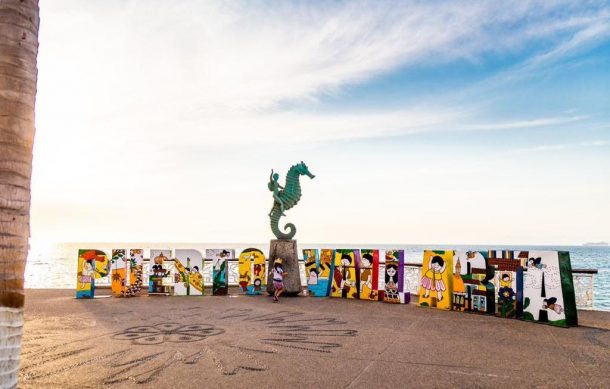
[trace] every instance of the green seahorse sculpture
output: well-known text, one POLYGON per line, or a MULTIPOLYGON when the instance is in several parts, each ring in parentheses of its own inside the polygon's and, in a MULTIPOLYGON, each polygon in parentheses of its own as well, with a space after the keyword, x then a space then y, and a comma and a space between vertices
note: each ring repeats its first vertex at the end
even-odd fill
POLYGON ((289 231, 286 233, 281 231, 279 227, 279 221, 280 217, 285 216, 284 211, 292 208, 297 204, 301 197, 301 189, 299 179, 300 175, 305 175, 313 179, 315 176, 309 172, 308 168, 302 160, 301 162, 291 167, 286 175, 285 186, 281 186, 278 181, 280 176, 272 170, 268 186, 269 190, 273 192, 274 203, 269 215, 271 228, 277 239, 292 239, 296 233, 296 228, 294 224, 290 223, 286 224, 284 229, 289 231))

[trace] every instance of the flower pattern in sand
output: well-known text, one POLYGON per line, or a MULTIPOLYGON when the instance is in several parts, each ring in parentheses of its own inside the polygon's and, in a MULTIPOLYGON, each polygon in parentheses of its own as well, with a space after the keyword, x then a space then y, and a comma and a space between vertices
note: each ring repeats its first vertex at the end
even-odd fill
POLYGON ((221 334, 225 331, 208 324, 192 324, 186 325, 174 323, 162 323, 151 326, 140 326, 128 328, 121 332, 114 335, 113 338, 119 340, 129 340, 138 345, 155 345, 167 342, 177 343, 194 342, 200 341, 212 336, 221 334))

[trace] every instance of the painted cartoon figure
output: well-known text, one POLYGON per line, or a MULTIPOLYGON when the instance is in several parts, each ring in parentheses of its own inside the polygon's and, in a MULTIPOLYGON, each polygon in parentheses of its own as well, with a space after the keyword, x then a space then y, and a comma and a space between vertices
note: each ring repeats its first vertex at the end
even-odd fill
POLYGON ((175 272, 173 272, 174 276, 175 294, 184 296, 197 295, 203 295, 204 291, 203 286, 203 278, 199 270, 198 262, 203 260, 197 257, 202 255, 194 250, 176 250, 176 257, 174 260, 174 264, 175 272), (190 257, 194 254, 193 258, 190 257))
POLYGON ((240 287, 241 285, 242 291, 246 292, 247 290, 248 285, 250 281, 250 276, 248 271, 247 270, 244 274, 240 273, 239 282, 240 287))
MULTIPOLYGON (((96 286, 95 279, 106 277, 109 273, 115 264, 103 251, 97 250, 79 249, 76 272, 76 299, 90 298, 94 298, 96 286)), ((121 279, 116 277, 110 279, 116 287, 121 288, 121 279)))
POLYGON ((218 254, 217 258, 214 258, 213 265, 213 266, 215 270, 220 271, 225 263, 225 258, 229 257, 231 253, 227 250, 223 250, 218 254))
POLYGON ((332 264, 333 250, 326 249, 322 249, 324 250, 321 250, 320 263, 320 273, 318 274, 319 278, 329 278, 332 264))
MULTIPOLYGON (((286 215, 284 213, 285 209, 284 203, 279 195, 279 190, 284 189, 284 187, 279 184, 279 174, 273 172, 272 169, 270 177, 270 181, 268 185, 269 190, 273 192, 273 196, 274 200, 280 204, 281 215, 284 216, 286 215)), ((268 216, 272 217, 273 210, 273 206, 268 216)))
POLYGON ((308 282, 307 280, 308 285, 317 285, 318 283, 318 272, 315 268, 311 268, 309 272, 308 282))
POLYGON ((318 273, 316 262, 316 256, 315 251, 311 250, 311 251, 304 252, 306 256, 305 267, 305 276, 307 280, 307 285, 317 285, 318 273))
POLYGON ((131 249, 130 252, 130 259, 132 262, 132 266, 134 267, 143 260, 143 250, 141 249, 131 249))
POLYGON ((253 283, 253 287, 254 291, 261 291, 262 289, 262 280, 260 278, 256 278, 253 283))
POLYGON ((425 290, 424 298, 428 298, 430 294, 430 291, 436 291, 437 295, 438 301, 443 301, 442 293, 447 289, 442 279, 442 274, 445 270, 446 264, 442 257, 435 255, 430 262, 429 268, 426 272, 424 276, 421 281, 421 285, 425 290))
POLYGON ((199 267, 195 265, 191 271, 190 273, 193 275, 196 275, 194 274, 199 273, 200 275, 199 267))
POLYGON ((543 302, 543 309, 548 309, 553 311, 557 314, 561 314, 564 310, 562 306, 558 304, 557 303, 557 298, 555 297, 550 297, 552 298, 544 299, 543 302))
POLYGON ((372 273, 371 269, 373 261, 373 256, 369 253, 367 253, 362 256, 362 266, 363 270, 361 273, 361 294, 366 296, 370 296, 373 292, 372 281, 372 273))
POLYGON ((339 266, 335 266, 333 274, 333 278, 334 282, 332 286, 333 293, 337 291, 337 287, 334 285, 340 286, 342 282, 343 278, 342 279, 342 274, 341 270, 339 266))
POLYGON ((510 273, 503 273, 501 277, 500 283, 500 287, 502 288, 506 287, 507 288, 511 288, 512 282, 510 273))
POLYGON ((342 291, 342 297, 346 299, 348 294, 353 283, 350 281, 351 275, 351 270, 349 267, 351 264, 352 259, 350 255, 344 253, 341 258, 341 267, 342 265, 341 278, 340 288, 342 291))
POLYGON ((164 269, 163 265, 159 264, 156 264, 152 266, 153 276, 155 277, 162 278, 166 277, 169 273, 169 271, 165 269, 164 269))
POLYGON ((542 258, 540 257, 535 258, 531 257, 533 258, 529 258, 527 262, 527 267, 529 268, 533 268, 542 269, 546 267, 547 266, 541 263, 542 258))
POLYGON ((253 268, 254 276, 257 277, 258 277, 262 271, 262 267, 261 264, 254 264, 254 270, 253 268))
POLYGON ((386 265, 385 290, 387 300, 399 300, 398 291, 398 267, 395 263, 391 263, 386 265))
POLYGON ((87 284, 91 284, 93 280, 95 277, 95 272, 94 267, 92 263, 92 261, 86 260, 87 261, 83 261, 82 269, 80 277, 80 280, 81 284, 80 289, 86 289, 87 284))
POLYGON ((228 291, 226 281, 227 260, 230 256, 231 252, 227 250, 221 250, 213 260, 213 295, 226 295, 228 291))

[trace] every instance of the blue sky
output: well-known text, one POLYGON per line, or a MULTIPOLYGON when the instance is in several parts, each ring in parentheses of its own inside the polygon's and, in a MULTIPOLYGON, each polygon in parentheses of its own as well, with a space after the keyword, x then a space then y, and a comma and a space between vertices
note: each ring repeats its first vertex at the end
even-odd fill
POLYGON ((32 223, 34 241, 161 241, 262 242, 272 237, 265 218, 272 201, 265 184, 271 167, 284 173, 293 162, 306 161, 317 179, 303 183, 304 200, 285 218, 299 226, 298 240, 313 243, 461 243, 576 244, 592 240, 610 240, 610 178, 610 6, 608 2, 518 1, 496 2, 271 2, 55 1, 41 4, 37 134, 34 163, 32 223))

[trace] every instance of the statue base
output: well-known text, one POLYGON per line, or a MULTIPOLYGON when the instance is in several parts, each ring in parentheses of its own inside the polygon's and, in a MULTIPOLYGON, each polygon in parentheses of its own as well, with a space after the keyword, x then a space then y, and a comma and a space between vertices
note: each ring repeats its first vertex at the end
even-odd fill
MULTIPOLYGON (((283 269, 287 274, 283 277, 284 291, 283 295, 290 296, 297 296, 301 291, 301 284, 298 260, 297 241, 295 240, 274 239, 270 241, 270 247, 268 267, 271 273, 275 259, 280 258, 283 260, 283 269)), ((267 291, 270 295, 274 293, 273 279, 272 274, 267 274, 267 291)))

